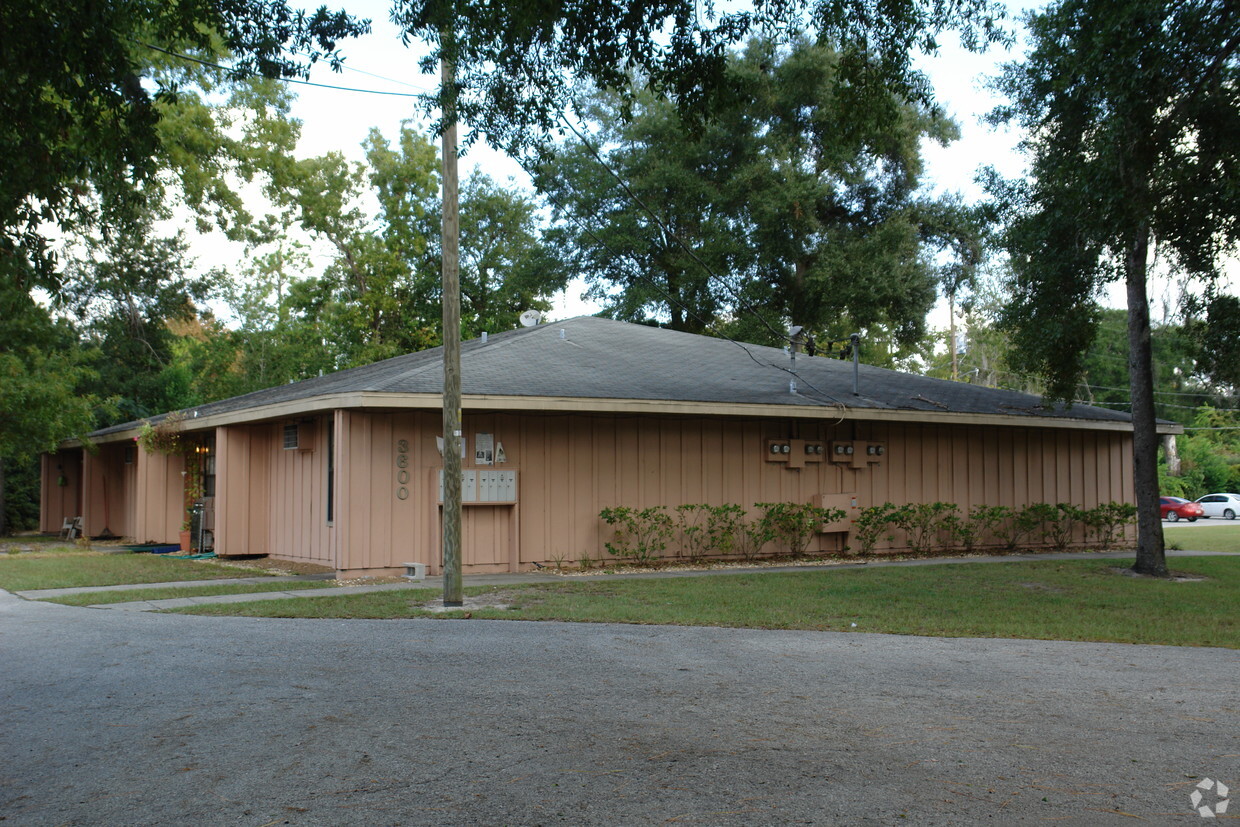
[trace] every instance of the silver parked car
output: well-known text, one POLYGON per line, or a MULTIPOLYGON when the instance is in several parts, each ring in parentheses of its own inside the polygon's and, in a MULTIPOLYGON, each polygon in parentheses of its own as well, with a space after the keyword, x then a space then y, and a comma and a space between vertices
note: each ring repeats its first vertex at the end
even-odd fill
POLYGON ((1219 517, 1231 520, 1240 515, 1240 495, 1233 493, 1216 493, 1204 496, 1196 500, 1202 507, 1206 518, 1219 517))

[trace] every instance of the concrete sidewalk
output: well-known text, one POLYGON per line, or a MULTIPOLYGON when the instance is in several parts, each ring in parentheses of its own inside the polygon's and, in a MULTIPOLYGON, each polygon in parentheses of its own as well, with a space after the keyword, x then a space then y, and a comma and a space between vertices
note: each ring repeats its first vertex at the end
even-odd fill
MULTIPOLYGON (((464 586, 505 586, 604 579, 654 579, 727 575, 785 573, 813 570, 1040 561, 1051 560, 1132 559, 1132 552, 1078 552, 931 558, 907 560, 828 561, 786 566, 739 566, 730 568, 659 571, 582 575, 549 573, 545 571, 464 575, 464 586)), ((208 604, 347 595, 398 590, 443 590, 442 576, 431 576, 421 581, 345 586, 310 589, 296 589, 99 604, 88 606, 92 608, 138 611, 157 611, 208 604)), ((159 588, 321 581, 333 579, 331 573, 280 577, 254 577, 17 591, 17 595, 26 599, 37 600, 75 594, 159 588)), ((1238 556, 1240 552, 1220 552, 1167 550, 1167 558, 1214 556, 1238 556)))

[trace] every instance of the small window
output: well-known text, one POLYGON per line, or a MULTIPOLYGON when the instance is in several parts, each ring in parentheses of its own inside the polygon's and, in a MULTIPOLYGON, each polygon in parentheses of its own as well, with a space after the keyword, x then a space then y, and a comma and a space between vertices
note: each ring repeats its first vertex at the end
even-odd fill
POLYGON ((124 452, 124 463, 127 465, 133 465, 136 459, 136 446, 126 446, 124 452))
POLYGON ((288 424, 283 426, 283 448, 286 450, 295 450, 299 448, 299 426, 296 424, 288 424))

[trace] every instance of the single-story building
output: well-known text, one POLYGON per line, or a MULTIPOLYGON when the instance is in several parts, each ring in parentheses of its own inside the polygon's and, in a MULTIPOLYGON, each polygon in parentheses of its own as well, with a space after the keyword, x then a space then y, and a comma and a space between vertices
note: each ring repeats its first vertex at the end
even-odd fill
MULTIPOLYGON (((1091 406, 1049 406, 1035 396, 899 372, 769 348, 587 316, 468 340, 462 347, 464 457, 462 555, 464 572, 517 571, 558 559, 600 558, 611 531, 598 517, 604 507, 809 501, 846 510, 875 504, 944 501, 969 506, 1069 502, 1083 507, 1133 500, 1131 423, 1127 414, 1091 406)), ((440 570, 442 352, 434 349, 187 409, 180 425, 187 449, 169 454, 145 451, 136 441, 144 423, 132 422, 94 432, 90 451, 74 440, 43 459, 42 529, 55 532, 67 517, 83 516, 86 535, 109 533, 141 542, 175 542, 185 517, 186 480, 198 477, 193 495, 206 507, 201 523, 218 556, 262 554, 332 566, 344 575, 392 574, 411 561, 440 570)), ((840 550, 848 542, 847 524, 837 524, 815 537, 811 550, 840 550)))

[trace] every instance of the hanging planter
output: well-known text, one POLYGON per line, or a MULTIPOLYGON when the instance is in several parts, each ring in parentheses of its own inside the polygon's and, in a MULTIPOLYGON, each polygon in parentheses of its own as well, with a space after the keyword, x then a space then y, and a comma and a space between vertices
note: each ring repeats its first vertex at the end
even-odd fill
POLYGON ((145 452, 171 455, 184 453, 186 447, 181 428, 184 418, 184 414, 177 412, 166 415, 163 419, 153 424, 149 421, 144 423, 137 438, 137 442, 145 452))

